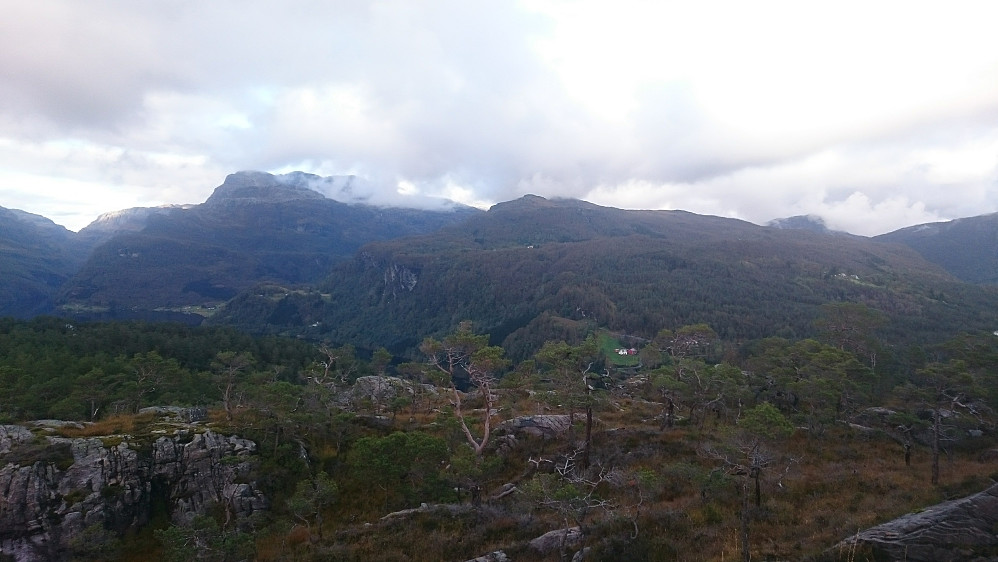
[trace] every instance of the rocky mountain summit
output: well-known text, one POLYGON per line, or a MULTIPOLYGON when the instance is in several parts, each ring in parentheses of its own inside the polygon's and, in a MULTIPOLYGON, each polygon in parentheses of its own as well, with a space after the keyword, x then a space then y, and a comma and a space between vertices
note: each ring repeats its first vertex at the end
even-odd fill
POLYGON ((141 207, 126 209, 104 213, 77 233, 77 238, 85 244, 87 253, 101 243, 107 241, 118 233, 139 232, 144 228, 152 217, 167 215, 172 212, 189 209, 193 205, 167 205, 156 207, 141 207))
POLYGON ((236 203, 275 203, 300 200, 310 200, 317 201, 325 199, 325 196, 309 187, 304 174, 296 175, 280 175, 276 176, 265 172, 249 171, 241 171, 227 176, 223 184, 217 187, 213 193, 205 202, 206 207, 236 203))
POLYGON ((797 216, 775 219, 766 223, 766 226, 779 229, 804 230, 822 234, 831 234, 842 235, 846 233, 829 229, 824 220, 820 216, 812 215, 797 215, 797 216))
POLYGON ((73 437, 65 435, 86 434, 90 426, 68 422, 36 422, 28 426, 0 425, 0 487, 5 501, 0 502, 0 552, 20 562, 71 559, 80 548, 94 549, 93 542, 109 539, 147 524, 153 517, 165 515, 174 523, 183 523, 211 508, 223 508, 228 518, 243 522, 254 513, 268 508, 268 500, 249 477, 256 458, 256 443, 234 436, 222 435, 197 423, 177 419, 181 409, 171 409, 140 433, 73 437))

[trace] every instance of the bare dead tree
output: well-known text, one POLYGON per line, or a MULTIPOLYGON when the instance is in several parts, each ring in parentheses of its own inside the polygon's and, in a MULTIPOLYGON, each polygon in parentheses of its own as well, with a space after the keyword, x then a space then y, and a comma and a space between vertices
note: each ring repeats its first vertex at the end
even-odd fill
POLYGON ((254 359, 248 352, 238 353, 229 351, 218 353, 211 365, 216 372, 214 379, 222 395, 223 407, 228 421, 233 420, 233 404, 236 398, 235 390, 239 379, 244 371, 253 365, 254 359))
POLYGON ((490 440, 493 415, 497 413, 498 396, 493 392, 496 383, 495 374, 507 365, 508 361, 503 356, 504 350, 497 346, 487 346, 488 336, 473 334, 470 322, 462 322, 457 331, 441 341, 429 338, 424 341, 420 348, 427 357, 430 364, 436 368, 452 391, 456 416, 467 440, 478 456, 482 455, 490 440), (471 383, 479 389, 483 400, 483 408, 480 418, 482 425, 482 436, 476 438, 463 415, 461 394, 455 382, 455 377, 462 373, 466 373, 471 383))
MULTIPOLYGON (((708 445, 701 447, 699 453, 703 456, 717 461, 720 465, 718 469, 731 476, 738 477, 741 507, 739 517, 739 532, 743 561, 748 562, 750 558, 750 542, 749 527, 753 511, 750 503, 754 503, 755 508, 762 507, 761 482, 764 471, 775 463, 777 457, 764 447, 761 439, 749 437, 736 442, 731 449, 724 450, 708 445)), ((780 474, 777 485, 782 488, 782 481, 789 473, 793 465, 801 461, 797 458, 790 457, 786 459, 786 465, 780 474)))
MULTIPOLYGON (((602 488, 620 486, 626 478, 620 469, 594 462, 587 470, 580 467, 584 453, 583 449, 577 449, 557 459, 531 458, 527 461, 536 467, 545 466, 553 466, 553 471, 548 474, 541 474, 532 479, 529 486, 525 486, 526 493, 534 499, 539 507, 556 512, 564 525, 561 548, 561 559, 568 559, 567 539, 574 523, 583 537, 588 533, 586 525, 589 516, 596 511, 614 513, 619 507, 615 502, 600 494, 602 488)), ((635 520, 635 532, 638 527, 635 520)))

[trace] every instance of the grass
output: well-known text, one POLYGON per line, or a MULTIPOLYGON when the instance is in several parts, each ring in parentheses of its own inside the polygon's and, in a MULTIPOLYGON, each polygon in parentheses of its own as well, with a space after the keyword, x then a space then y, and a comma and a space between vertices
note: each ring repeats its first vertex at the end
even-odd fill
MULTIPOLYGON (((728 561, 740 557, 740 476, 724 471, 716 461, 699 453, 702 443, 723 441, 731 435, 726 424, 710 422, 703 429, 680 427, 663 431, 654 415, 661 412, 648 402, 623 398, 599 413, 600 421, 594 439, 594 458, 634 474, 624 485, 599 489, 615 509, 588 513, 586 545, 594 549, 595 559, 728 561)), ((900 446, 890 439, 864 437, 845 426, 834 426, 817 438, 800 429, 789 438, 770 444, 775 460, 762 474, 762 505, 751 510, 750 537, 753 560, 798 560, 814 557, 855 532, 955 496, 977 492, 987 486, 994 468, 977 461, 975 451, 958 451, 942 466, 943 486, 929 486, 930 456, 925 448, 916 449, 911 466, 905 466, 900 446)), ((325 539, 317 543, 302 539, 300 528, 259 536, 258 555, 261 560, 466 560, 501 548, 515 560, 552 560, 525 547, 528 540, 564 525, 564 518, 518 494, 461 516, 420 514, 386 523, 379 520, 387 509, 376 495, 341 482, 342 500, 326 513, 325 539)), ((489 491, 529 473, 526 458, 555 457, 570 444, 556 440, 542 441, 522 438, 501 472, 486 483, 489 491)), ((430 413, 397 421, 399 427, 435 432, 444 431, 430 413)))
POLYGON ((145 428, 155 418, 153 414, 136 415, 132 414, 120 414, 89 423, 84 424, 83 427, 73 427, 67 426, 58 429, 58 434, 64 437, 74 438, 110 436, 114 435, 133 434, 145 428))
MULTIPOLYGON (((741 475, 703 452, 703 444, 724 445, 734 436, 730 421, 711 418, 700 428, 683 425, 664 430, 660 424, 661 405, 636 397, 615 395, 599 410, 592 451, 593 461, 625 472, 620 483, 600 485, 596 491, 613 508, 585 513, 586 545, 593 549, 593 559, 720 561, 740 558, 741 475)), ((954 449, 941 465, 942 485, 929 485, 931 455, 925 446, 914 448, 911 465, 906 467, 901 446, 887 437, 865 435, 837 424, 818 437, 800 429, 787 438, 768 444, 772 459, 761 475, 762 505, 752 508, 749 529, 753 560, 801 560, 816 556, 857 531, 948 499, 970 495, 987 487, 998 470, 995 464, 977 461, 980 450, 968 444, 954 449)), ((501 549, 517 561, 552 560, 526 547, 528 540, 565 525, 565 515, 545 507, 524 493, 516 493, 482 508, 453 514, 421 513, 387 522, 380 519, 389 511, 414 506, 386 500, 383 493, 353 479, 346 467, 351 439, 381 431, 346 420, 354 436, 341 443, 320 443, 310 450, 312 461, 332 475, 341 489, 338 501, 325 512, 322 541, 287 516, 282 495, 273 495, 272 525, 256 532, 258 560, 465 560, 501 549)), ((497 470, 483 480, 486 496, 507 482, 517 482, 522 491, 536 475, 528 459, 559 459, 575 447, 564 439, 522 438, 497 470)), ((395 420, 395 429, 427 432, 446 438, 452 448, 467 446, 453 424, 438 412, 447 411, 448 393, 440 393, 432 406, 406 410, 395 420)), ((158 425, 154 415, 112 417, 80 428, 60 427, 59 434, 69 437, 143 436, 158 425)), ((233 422, 225 422, 223 412, 211 411, 211 422, 235 432, 252 420, 240 411, 233 422)), ((140 532, 124 542, 132 548, 149 536, 140 532)), ((128 550, 123 558, 132 560, 136 550, 128 550)))
POLYGON ((636 355, 621 355, 615 350, 629 348, 632 346, 626 346, 607 332, 604 331, 599 333, 599 344, 602 354, 607 358, 609 362, 618 367, 637 367, 640 363, 640 358, 636 355))

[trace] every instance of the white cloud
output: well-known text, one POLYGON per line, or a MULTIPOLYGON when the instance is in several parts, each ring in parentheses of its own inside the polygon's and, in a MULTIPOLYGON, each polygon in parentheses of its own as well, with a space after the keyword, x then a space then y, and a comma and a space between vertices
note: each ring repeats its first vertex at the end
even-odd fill
POLYGON ((529 193, 587 198, 601 204, 640 208, 679 208, 761 222, 794 214, 821 214, 831 226, 871 235, 916 222, 998 211, 995 186, 998 151, 998 37, 991 31, 994 8, 990 2, 695 2, 547 0, 513 3, 458 0, 319 1, 157 2, 48 0, 11 5, 0 25, 0 183, 0 206, 21 206, 48 216, 85 215, 129 206, 202 201, 229 172, 245 169, 363 175, 371 200, 412 204, 411 194, 450 196, 479 206, 529 193), (101 194, 84 205, 75 196, 82 188, 101 194))

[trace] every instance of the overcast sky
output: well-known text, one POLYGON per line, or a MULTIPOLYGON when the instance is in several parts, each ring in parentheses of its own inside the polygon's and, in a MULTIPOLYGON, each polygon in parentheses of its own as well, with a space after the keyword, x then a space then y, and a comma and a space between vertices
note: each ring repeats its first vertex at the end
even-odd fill
POLYGON ((913 224, 998 212, 998 6, 989 1, 748 2, 417 0, 353 1, 173 0, 35 0, 5 2, 0 25, 0 206, 38 213, 76 231, 103 212, 137 206, 203 202, 227 174, 241 169, 364 176, 373 202, 411 204, 414 195, 441 196, 483 207, 526 194, 573 197, 620 208, 678 209, 761 222, 792 215, 817 214, 831 227, 870 236, 913 224))

